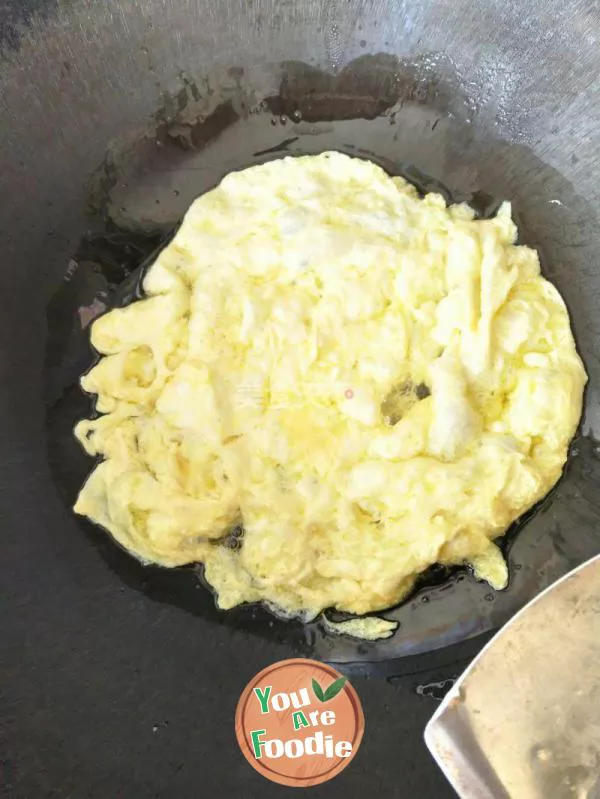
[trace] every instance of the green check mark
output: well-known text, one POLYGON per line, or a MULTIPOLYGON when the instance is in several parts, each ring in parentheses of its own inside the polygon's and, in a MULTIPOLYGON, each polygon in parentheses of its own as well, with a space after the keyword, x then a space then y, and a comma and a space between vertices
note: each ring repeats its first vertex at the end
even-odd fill
POLYGON ((342 676, 330 684, 324 692, 317 680, 313 678, 312 681, 312 688, 315 695, 319 701, 326 702, 332 699, 339 694, 347 681, 346 677, 342 676))

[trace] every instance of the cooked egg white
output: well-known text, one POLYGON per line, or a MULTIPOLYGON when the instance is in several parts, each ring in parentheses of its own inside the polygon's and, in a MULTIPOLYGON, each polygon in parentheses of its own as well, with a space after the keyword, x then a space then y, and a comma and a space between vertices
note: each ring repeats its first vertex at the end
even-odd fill
POLYGON ((359 614, 387 608, 403 598, 423 570, 434 563, 473 563, 477 574, 499 588, 506 584, 506 566, 493 542, 558 480, 581 412, 586 373, 576 352, 565 305, 556 289, 542 277, 536 251, 515 244, 516 231, 507 202, 492 220, 477 221, 468 205, 448 205, 437 193, 420 198, 413 187, 369 162, 331 151, 318 156, 286 158, 233 173, 193 204, 176 236, 144 277, 145 299, 105 314, 92 325, 92 343, 104 357, 81 379, 84 390, 97 395, 99 418, 79 423, 75 433, 89 454, 103 457, 82 489, 74 509, 106 528, 119 543, 143 560, 170 566, 200 561, 223 609, 247 601, 264 600, 287 613, 314 616, 327 606, 359 614), (243 524, 244 536, 233 546, 229 530, 243 524))
POLYGON ((374 641, 386 639, 392 636, 399 626, 398 622, 381 618, 376 616, 357 617, 338 622, 331 621, 324 613, 322 621, 324 629, 338 635, 344 635, 368 641, 374 641))

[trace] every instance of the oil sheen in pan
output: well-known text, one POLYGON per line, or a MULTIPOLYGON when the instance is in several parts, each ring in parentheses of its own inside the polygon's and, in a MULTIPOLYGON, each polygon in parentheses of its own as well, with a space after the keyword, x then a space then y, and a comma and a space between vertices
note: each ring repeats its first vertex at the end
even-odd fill
MULTIPOLYGON (((336 662, 355 670, 391 674, 426 670, 472 656, 481 645, 483 637, 505 622, 515 611, 552 580, 597 551, 599 540, 568 538, 561 533, 569 523, 583 486, 592 485, 600 476, 600 466, 594 442, 581 436, 574 443, 564 478, 543 502, 512 526, 501 545, 510 562, 510 587, 495 593, 487 584, 478 581, 465 569, 433 567, 422 577, 413 595, 400 606, 380 614, 401 623, 397 633, 389 639, 370 643, 328 633, 318 621, 308 624, 278 619, 260 605, 241 606, 225 612, 218 610, 203 581, 201 566, 172 569, 143 565, 119 547, 107 533, 81 518, 77 521, 112 569, 126 582, 157 601, 171 603, 208 620, 236 628, 288 645, 293 652, 336 662)), ((129 303, 140 296, 141 275, 172 235, 177 217, 161 208, 156 226, 124 224, 126 206, 119 205, 121 216, 103 211, 96 216, 94 231, 81 241, 65 281, 47 308, 49 333, 45 380, 50 467, 62 496, 70 508, 92 465, 71 434, 75 423, 89 414, 89 398, 79 389, 79 377, 96 358, 89 345, 89 322, 106 309, 129 303)), ((329 120, 324 128, 296 126, 295 136, 281 129, 281 119, 264 108, 253 120, 255 138, 264 139, 265 146, 248 153, 244 122, 235 120, 226 130, 227 146, 187 154, 197 162, 205 157, 209 180, 196 180, 196 195, 206 190, 226 172, 287 154, 297 155, 335 149, 375 161, 390 173, 403 175, 422 192, 438 191, 450 202, 468 201, 482 218, 493 215, 502 199, 479 193, 455 193, 417 169, 394 160, 390 118, 329 120), (381 142, 387 134, 391 145, 374 154, 364 146, 373 140, 381 142)), ((170 172, 168 193, 181 215, 193 197, 181 208, 181 199, 186 187, 173 182, 180 173, 184 182, 190 180, 181 164, 181 152, 174 151, 178 169, 170 172)), ((337 621, 348 617, 334 612, 330 617, 337 621)), ((116 188, 123 203, 123 183, 116 188)), ((527 231, 520 230, 526 244, 527 231)))

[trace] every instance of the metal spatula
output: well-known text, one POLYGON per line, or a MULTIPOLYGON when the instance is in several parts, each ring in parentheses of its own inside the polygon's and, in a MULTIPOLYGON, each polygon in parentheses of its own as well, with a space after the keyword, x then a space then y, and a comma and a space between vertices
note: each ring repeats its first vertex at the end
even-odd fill
POLYGON ((522 609, 491 641, 452 688, 425 730, 425 742, 457 793, 464 799, 597 799, 600 795, 600 555, 563 577, 522 609))

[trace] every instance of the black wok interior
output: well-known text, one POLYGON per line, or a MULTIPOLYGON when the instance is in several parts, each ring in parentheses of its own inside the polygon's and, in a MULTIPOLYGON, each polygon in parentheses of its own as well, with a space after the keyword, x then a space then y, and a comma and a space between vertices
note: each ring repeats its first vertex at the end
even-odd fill
POLYGON ((600 17, 594 2, 484 4, 354 0, 348 3, 139 0, 96 7, 75 1, 60 5, 31 2, 0 7, 0 184, 0 295, 4 300, 0 326, 0 515, 5 543, 2 561, 2 746, 0 780, 9 797, 191 797, 201 790, 225 796, 268 797, 292 791, 267 783, 247 766, 234 742, 233 717, 238 696, 251 676, 273 661, 301 655, 326 660, 349 674, 363 702, 368 730, 353 766, 331 782, 312 790, 316 796, 358 796, 377 789, 382 796, 452 796, 422 744, 422 730, 448 687, 499 626, 552 581, 600 550, 599 352, 600 230, 597 213, 600 114, 597 45, 600 17), (431 569, 407 602, 383 615, 401 622, 395 637, 372 644, 330 634, 321 625, 280 620, 258 605, 219 612, 197 566, 173 570, 143 566, 117 546, 105 532, 73 516, 70 506, 91 464, 71 435, 73 424, 89 412, 89 400, 78 388, 78 378, 95 357, 88 344, 88 325, 99 312, 137 297, 140 275, 174 230, 191 201, 231 170, 281 156, 319 152, 332 148, 373 160, 425 190, 440 190, 452 200, 469 200, 483 217, 494 212, 500 200, 511 199, 523 242, 540 250, 545 275, 558 286, 570 309, 578 345, 590 377, 584 417, 561 482, 541 504, 515 524, 502 544, 511 566, 508 590, 495 592, 464 569, 431 569))

